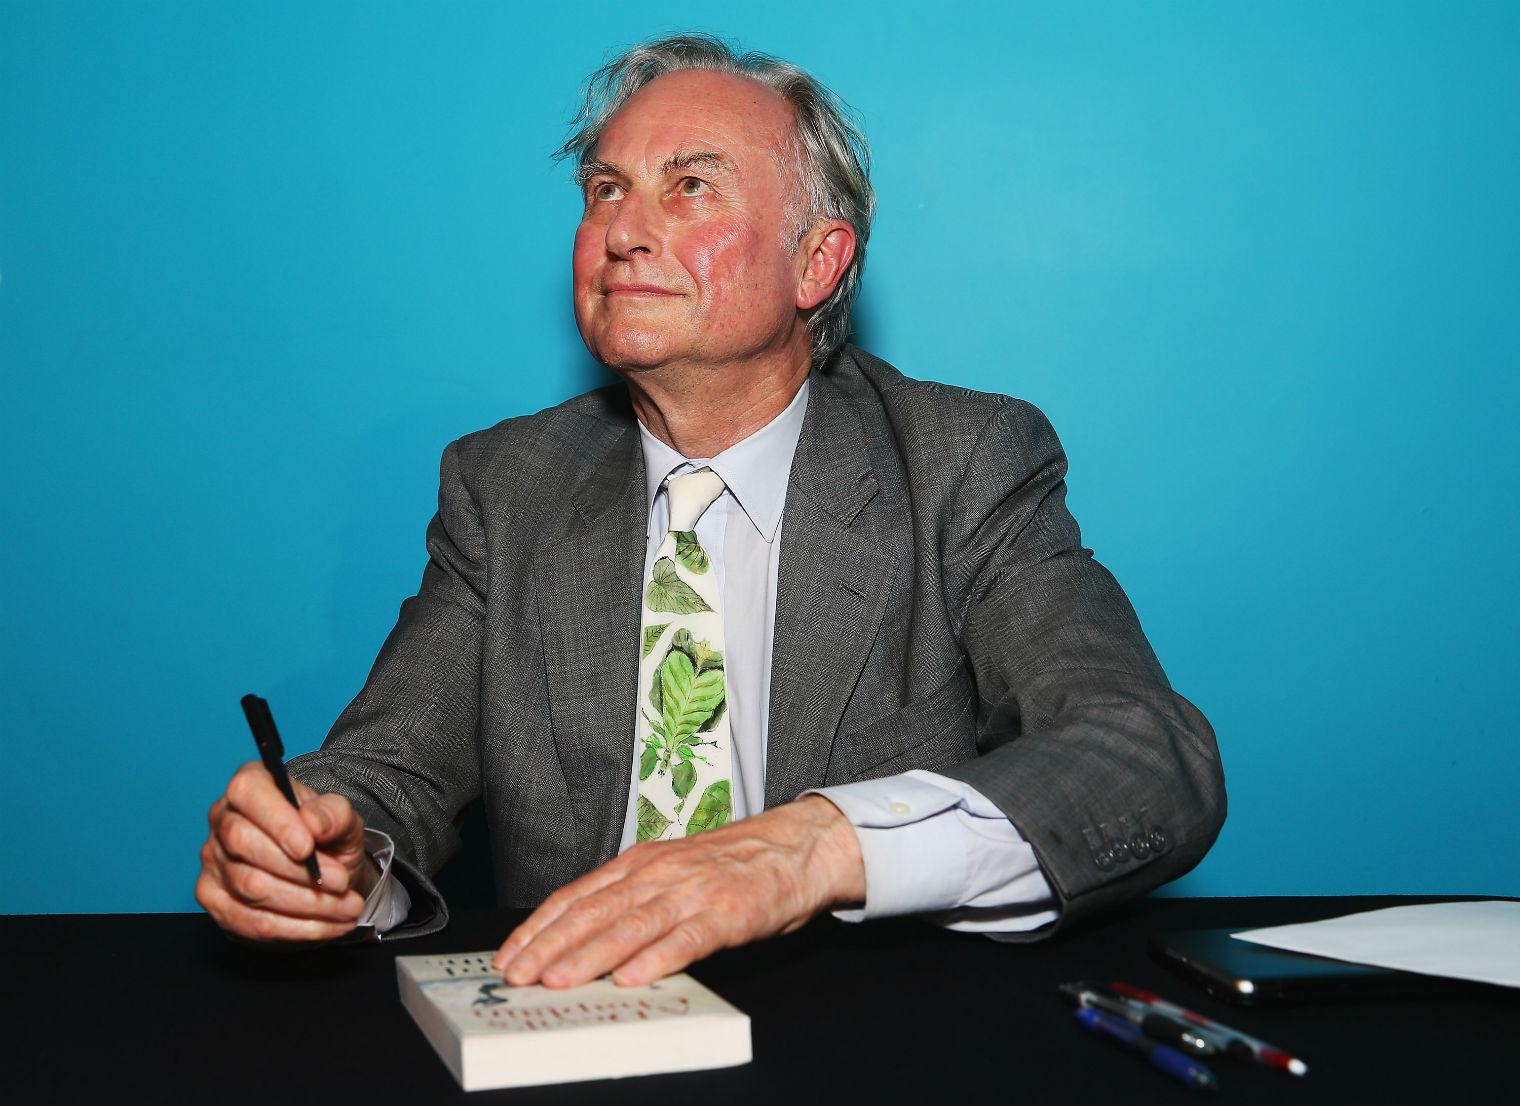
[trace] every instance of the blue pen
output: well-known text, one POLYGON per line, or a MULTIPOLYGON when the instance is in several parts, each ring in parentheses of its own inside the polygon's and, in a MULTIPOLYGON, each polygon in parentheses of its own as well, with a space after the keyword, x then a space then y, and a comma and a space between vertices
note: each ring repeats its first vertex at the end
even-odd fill
POLYGON ((1081 1007, 1076 1012, 1078 1020, 1088 1029, 1110 1037, 1130 1049, 1147 1057, 1153 1065, 1185 1085, 1202 1090, 1214 1090, 1218 1088, 1215 1078, 1208 1068, 1196 1060, 1171 1047, 1151 1041, 1131 1022, 1090 1007, 1081 1007))

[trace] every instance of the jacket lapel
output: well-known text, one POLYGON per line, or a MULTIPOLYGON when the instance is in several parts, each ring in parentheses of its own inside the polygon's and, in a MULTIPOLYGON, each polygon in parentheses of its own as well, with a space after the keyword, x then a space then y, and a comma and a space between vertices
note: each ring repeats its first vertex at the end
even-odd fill
POLYGON ((765 797, 767 808, 794 800, 801 791, 824 784, 837 728, 882 620, 896 565, 896 555, 852 526, 880 488, 869 460, 864 432, 850 397, 824 372, 814 371, 806 414, 793 463, 783 519, 772 659, 765 797))
MULTIPOLYGON (((801 791, 824 784, 839 723, 881 623, 897 566, 895 554, 852 524, 879 489, 858 415, 848 395, 824 373, 816 371, 792 468, 783 518, 771 675, 765 798, 767 808, 792 801, 801 791)), ((648 517, 643 454, 630 410, 607 430, 605 443, 572 493, 560 527, 550 527, 533 567, 550 682, 554 740, 574 810, 581 871, 615 856, 624 822, 633 752, 641 589, 648 517)))
POLYGON ((645 551, 648 511, 642 450, 631 411, 620 431, 616 429, 600 458, 572 492, 563 528, 557 539, 546 541, 534 564, 548 669, 554 738, 573 808, 583 869, 615 856, 625 815, 634 741, 634 716, 638 672, 639 596, 645 551))

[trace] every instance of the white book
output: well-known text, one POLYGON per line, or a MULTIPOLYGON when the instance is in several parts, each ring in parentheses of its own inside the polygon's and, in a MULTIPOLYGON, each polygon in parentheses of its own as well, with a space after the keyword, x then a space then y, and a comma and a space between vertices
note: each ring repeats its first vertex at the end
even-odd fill
POLYGON ((748 1063, 752 1058, 749 1017, 684 973, 640 987, 619 987, 607 977, 576 988, 550 990, 542 986, 510 987, 491 966, 495 951, 434 956, 400 956, 396 962, 401 1001, 465 1091, 716 1068, 748 1063))

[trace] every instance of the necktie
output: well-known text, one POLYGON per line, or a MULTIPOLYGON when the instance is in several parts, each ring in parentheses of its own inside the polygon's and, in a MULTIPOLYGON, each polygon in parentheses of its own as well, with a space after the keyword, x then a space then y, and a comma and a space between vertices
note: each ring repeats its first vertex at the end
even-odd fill
POLYGON ((659 547, 643 592, 637 734, 640 753, 637 798, 637 838, 638 842, 691 835, 727 824, 732 816, 732 791, 720 597, 714 571, 693 530, 699 517, 725 491, 722 479, 708 468, 668 479, 670 526, 659 547))

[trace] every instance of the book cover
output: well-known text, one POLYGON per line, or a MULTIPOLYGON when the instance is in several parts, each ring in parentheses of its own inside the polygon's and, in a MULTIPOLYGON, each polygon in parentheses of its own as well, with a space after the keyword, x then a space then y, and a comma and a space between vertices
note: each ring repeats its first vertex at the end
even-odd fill
POLYGON ((747 1063, 752 1057, 749 1017, 684 973, 640 987, 618 987, 607 977, 576 988, 512 987, 489 965, 495 951, 396 958, 401 1001, 465 1091, 715 1068, 747 1063))

